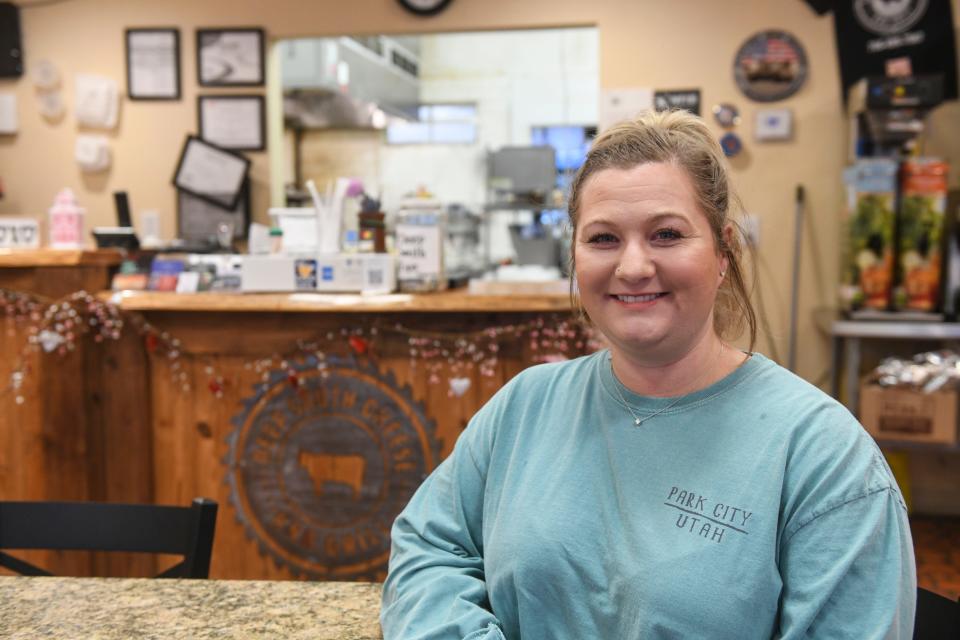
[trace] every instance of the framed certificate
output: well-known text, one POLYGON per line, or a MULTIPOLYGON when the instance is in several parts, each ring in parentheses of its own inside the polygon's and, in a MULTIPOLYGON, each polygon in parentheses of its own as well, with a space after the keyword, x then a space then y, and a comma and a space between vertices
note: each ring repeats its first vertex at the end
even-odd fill
POLYGON ((173 179, 174 186, 189 194, 225 209, 233 210, 237 207, 249 169, 250 161, 240 154, 211 144, 195 136, 189 135, 186 140, 173 179))
POLYGON ((198 121, 200 137, 206 141, 226 149, 250 151, 261 151, 265 149, 265 136, 264 97, 260 95, 217 95, 217 96, 198 96, 198 121))
POLYGON ((126 66, 127 76, 127 94, 130 100, 179 100, 181 96, 179 30, 175 28, 132 28, 125 31, 126 66))
POLYGON ((226 223, 232 228, 234 239, 246 238, 250 220, 250 207, 249 180, 245 180, 241 190, 241 196, 235 208, 228 210, 210 203, 182 190, 178 190, 177 201, 178 223, 178 237, 190 241, 207 241, 217 237, 219 224, 226 223))
POLYGON ((239 28, 235 29, 197 29, 197 73, 198 81, 201 86, 263 86, 265 76, 264 51, 264 31, 259 28, 239 28))

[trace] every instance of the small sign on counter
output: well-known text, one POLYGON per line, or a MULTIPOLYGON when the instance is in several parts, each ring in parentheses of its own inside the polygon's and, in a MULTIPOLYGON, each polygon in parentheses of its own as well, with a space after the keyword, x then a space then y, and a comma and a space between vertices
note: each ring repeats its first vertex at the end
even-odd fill
POLYGON ((438 226, 408 225, 397 225, 397 248, 399 257, 400 281, 425 281, 436 280, 439 276, 441 268, 440 234, 438 226))
POLYGON ((396 223, 397 277, 399 288, 403 291, 429 291, 446 289, 447 283, 444 268, 443 245, 446 225, 444 209, 439 201, 427 198, 407 198, 401 204, 396 223))
POLYGON ((0 223, 0 248, 39 248, 40 244, 39 231, 39 224, 35 219, 23 218, 1 218, 0 223))

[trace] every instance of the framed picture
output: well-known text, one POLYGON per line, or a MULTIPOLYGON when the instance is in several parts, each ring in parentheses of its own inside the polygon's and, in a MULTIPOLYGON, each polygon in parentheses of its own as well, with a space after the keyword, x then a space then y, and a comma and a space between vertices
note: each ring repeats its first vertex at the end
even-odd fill
POLYGON ((250 161, 240 154, 211 144, 195 136, 188 135, 183 148, 173 179, 173 184, 182 191, 227 210, 233 210, 237 207, 249 169, 250 161))
POLYGON ((181 96, 179 30, 175 28, 132 28, 125 30, 126 67, 127 75, 127 94, 130 100, 179 100, 181 96))
POLYGON ((215 96, 198 96, 198 125, 200 137, 206 141, 226 149, 250 151, 261 151, 265 149, 265 104, 263 95, 217 95, 215 96))
POLYGON ((197 73, 198 81, 201 86, 263 86, 265 77, 264 30, 259 28, 236 28, 232 29, 197 29, 197 73))
POLYGON ((242 185, 241 196, 233 209, 228 210, 181 190, 177 191, 178 231, 178 237, 188 241, 207 242, 217 237, 219 225, 226 222, 232 228, 234 239, 246 238, 250 222, 250 205, 249 178, 242 185))

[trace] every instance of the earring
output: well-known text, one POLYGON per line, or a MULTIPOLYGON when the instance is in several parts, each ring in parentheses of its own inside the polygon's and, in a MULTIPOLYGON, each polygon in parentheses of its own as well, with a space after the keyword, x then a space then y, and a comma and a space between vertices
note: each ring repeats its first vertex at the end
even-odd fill
POLYGON ((615 270, 615 276, 619 277, 621 275, 622 271, 622 267, 620 266, 618 266, 615 270))
POLYGON ((724 278, 725 276, 726 271, 724 269, 722 272, 721 270, 719 274, 721 278, 724 278))

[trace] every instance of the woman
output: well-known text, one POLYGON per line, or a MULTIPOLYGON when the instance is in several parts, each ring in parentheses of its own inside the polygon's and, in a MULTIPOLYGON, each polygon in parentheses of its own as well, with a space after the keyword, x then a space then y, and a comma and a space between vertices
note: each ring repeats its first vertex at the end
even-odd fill
POLYGON ((500 390, 476 415, 451 454, 427 479, 395 523, 389 574, 384 588, 381 618, 385 638, 517 639, 722 638, 911 638, 915 601, 915 568, 905 504, 880 451, 843 406, 761 355, 738 350, 726 342, 747 325, 752 349, 757 323, 745 289, 736 228, 728 218, 731 196, 722 152, 702 120, 683 112, 652 113, 608 130, 596 140, 571 189, 572 262, 583 308, 610 348, 580 359, 528 368, 500 390))

